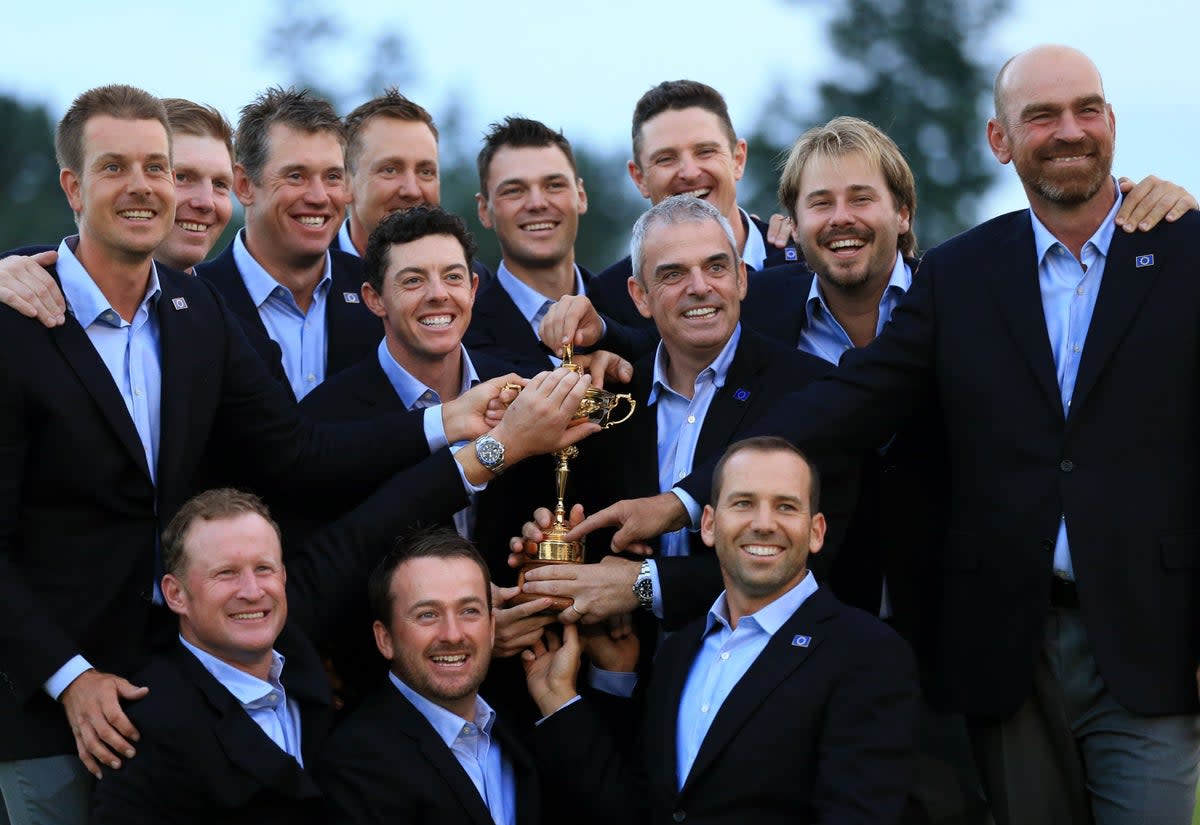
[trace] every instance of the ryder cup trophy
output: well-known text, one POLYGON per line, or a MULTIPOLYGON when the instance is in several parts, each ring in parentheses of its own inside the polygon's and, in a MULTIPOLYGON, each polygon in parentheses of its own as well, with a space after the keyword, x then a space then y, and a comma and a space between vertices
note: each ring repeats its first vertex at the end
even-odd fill
MULTIPOLYGON (((584 562, 584 547, 582 542, 565 540, 570 528, 567 522, 567 509, 564 502, 569 471, 569 461, 578 455, 578 447, 571 445, 552 453, 557 461, 555 469, 556 500, 553 523, 544 533, 545 538, 537 544, 536 556, 527 557, 518 578, 518 585, 524 585, 525 571, 548 564, 579 564, 584 562)), ((589 386, 579 408, 577 419, 587 419, 605 429, 624 422, 633 414, 637 402, 628 393, 618 394, 589 386), (621 418, 614 418, 614 412, 623 401, 629 408, 621 418)), ((572 600, 565 597, 553 597, 553 603, 546 613, 558 613, 571 605, 572 600)), ((566 344, 562 366, 577 372, 581 369, 572 360, 572 347, 566 344)), ((515 604, 525 603, 541 597, 520 593, 511 600, 515 604)))

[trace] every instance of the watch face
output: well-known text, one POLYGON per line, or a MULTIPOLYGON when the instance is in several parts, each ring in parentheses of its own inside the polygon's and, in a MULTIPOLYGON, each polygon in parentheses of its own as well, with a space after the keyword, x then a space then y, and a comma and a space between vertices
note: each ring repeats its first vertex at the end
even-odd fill
POLYGON ((504 458, 504 447, 495 439, 486 437, 479 440, 476 445, 478 458, 485 466, 492 467, 503 462, 504 458))

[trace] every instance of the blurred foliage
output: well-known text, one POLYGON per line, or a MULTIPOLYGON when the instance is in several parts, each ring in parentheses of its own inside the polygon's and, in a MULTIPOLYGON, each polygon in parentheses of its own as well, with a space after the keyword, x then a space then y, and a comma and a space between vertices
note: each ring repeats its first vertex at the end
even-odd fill
POLYGON ((0 222, 0 251, 36 243, 56 245, 62 237, 74 231, 73 216, 58 183, 58 170, 53 147, 54 122, 46 108, 40 105, 26 105, 11 97, 0 96, 0 191, 0 201, 3 205, 3 218, 0 222))
MULTIPOLYGON (((888 133, 905 155, 916 177, 918 201, 915 230, 924 249, 934 245, 978 223, 977 204, 1000 170, 986 146, 983 124, 990 113, 991 83, 998 65, 988 58, 987 37, 991 27, 1009 8, 1012 0, 846 0, 837 8, 829 27, 829 45, 840 58, 818 86, 819 104, 816 111, 802 117, 781 86, 777 86, 752 131, 745 133, 752 150, 742 199, 754 204, 774 203, 779 164, 797 136, 809 127, 843 114, 864 118, 888 133)), ((800 6, 809 0, 785 0, 800 6)))

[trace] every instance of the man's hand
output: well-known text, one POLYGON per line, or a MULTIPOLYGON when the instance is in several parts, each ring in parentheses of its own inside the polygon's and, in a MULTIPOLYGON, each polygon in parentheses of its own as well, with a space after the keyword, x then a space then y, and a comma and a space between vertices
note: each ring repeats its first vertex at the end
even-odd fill
POLYGON ((768 226, 766 241, 767 245, 777 248, 785 248, 792 239, 793 224, 790 217, 780 214, 772 214, 768 226))
POLYGON ((643 498, 621 500, 589 516, 565 535, 566 541, 575 541, 602 527, 619 527, 612 539, 611 548, 614 553, 633 552, 644 555, 653 553, 646 540, 689 526, 689 516, 681 500, 674 493, 669 492, 643 498))
POLYGON ((578 622, 593 624, 603 622, 612 617, 630 613, 638 608, 638 600, 631 590, 640 570, 639 562, 610 555, 593 564, 550 564, 526 571, 523 591, 529 595, 566 597, 573 600, 573 604, 561 612, 558 618, 563 624, 578 622))
POLYGON ((601 389, 607 384, 627 384, 633 380, 633 368, 629 361, 611 352, 603 350, 599 350, 588 354, 579 354, 574 356, 574 360, 588 375, 592 386, 601 389))
MULTIPOLYGON (((538 543, 546 538, 544 532, 553 524, 553 514, 548 508, 542 507, 535 510, 532 521, 524 523, 521 536, 510 538, 510 555, 508 559, 508 565, 513 568, 520 568, 528 560, 536 557, 538 543)), ((567 517, 568 526, 573 527, 583 522, 584 518, 582 504, 573 505, 567 517)))
POLYGON ((529 692, 544 717, 552 714, 576 696, 576 681, 580 664, 581 650, 577 629, 571 624, 563 628, 561 642, 555 630, 547 630, 543 638, 521 654, 529 692))
POLYGON ((633 631, 631 615, 615 616, 606 623, 594 625, 580 625, 579 630, 584 653, 595 667, 608 671, 629 673, 636 670, 639 655, 640 645, 637 635, 633 631))
POLYGON ((539 328, 539 338, 561 358, 563 345, 569 342, 575 347, 592 346, 599 340, 603 332, 603 321, 586 296, 563 296, 560 300, 553 304, 544 317, 539 328))
POLYGON ((513 392, 504 388, 506 384, 524 384, 526 380, 514 373, 481 382, 455 399, 442 405, 442 421, 448 442, 452 444, 462 441, 472 440, 493 429, 503 417, 502 401, 506 393, 511 396, 513 392))
POLYGON ((539 599, 511 607, 506 603, 521 591, 518 587, 501 588, 492 584, 493 602, 492 612, 496 619, 495 641, 493 649, 493 658, 504 658, 516 655, 533 646, 542 637, 545 627, 558 621, 551 615, 538 615, 551 606, 551 599, 539 599))
POLYGON ((1197 208, 1197 200, 1182 187, 1151 175, 1134 185, 1130 179, 1123 177, 1118 181, 1121 191, 1126 194, 1121 207, 1115 218, 1115 224, 1129 233, 1136 231, 1148 231, 1165 218, 1169 223, 1175 221, 1188 211, 1197 208))
POLYGON ((561 368, 551 372, 544 372, 532 378, 509 408, 501 421, 492 431, 492 435, 505 446, 506 464, 513 464, 529 456, 544 454, 569 446, 600 430, 598 425, 577 418, 579 408, 589 384, 587 376, 561 368))
POLYGON ((87 770, 99 779, 101 775, 100 763, 117 770, 122 764, 118 754, 127 758, 134 758, 135 750, 131 743, 139 740, 139 734, 121 708, 121 700, 131 701, 140 699, 148 694, 149 688, 135 686, 123 678, 89 669, 76 678, 62 693, 59 698, 64 708, 77 745, 77 753, 87 770))
POLYGON ((60 288, 44 267, 54 264, 59 256, 56 250, 48 250, 32 256, 11 256, 0 260, 0 303, 6 304, 27 317, 35 318, 50 329, 65 323, 66 303, 60 288))

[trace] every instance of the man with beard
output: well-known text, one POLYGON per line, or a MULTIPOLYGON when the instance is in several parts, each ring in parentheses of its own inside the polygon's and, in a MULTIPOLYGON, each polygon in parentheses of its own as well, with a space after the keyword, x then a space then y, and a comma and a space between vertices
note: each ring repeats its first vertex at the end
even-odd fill
POLYGON ((387 680, 341 725, 327 743, 317 769, 318 782, 327 800, 329 821, 351 823, 399 822, 445 825, 493 822, 508 825, 539 822, 539 787, 532 760, 478 692, 490 663, 495 631, 488 567, 471 544, 450 529, 440 528, 415 534, 401 541, 373 572, 368 584, 377 648, 391 664, 387 680))
MULTIPOLYGON (((1031 208, 996 218, 930 251, 887 329, 869 347, 848 352, 832 376, 783 401, 759 426, 816 449, 870 450, 886 440, 904 418, 928 403, 943 417, 952 480, 946 539, 936 568, 942 602, 938 632, 938 676, 952 705, 967 715, 983 783, 997 823, 1184 822, 1191 817, 1200 760, 1196 666, 1200 641, 1196 563, 1200 555, 1195 503, 1200 493, 1200 324, 1200 288, 1194 263, 1200 219, 1194 212, 1140 235, 1115 232, 1121 197, 1110 174, 1116 123, 1095 65, 1077 50, 1044 45, 1016 56, 1003 67, 995 83, 996 114, 987 127, 989 145, 1000 163, 1015 163, 1031 208)), ((670 495, 615 505, 574 532, 621 521, 615 545, 687 523, 679 498, 670 495)), ((680 482, 691 496, 704 498, 709 471, 680 482)))

